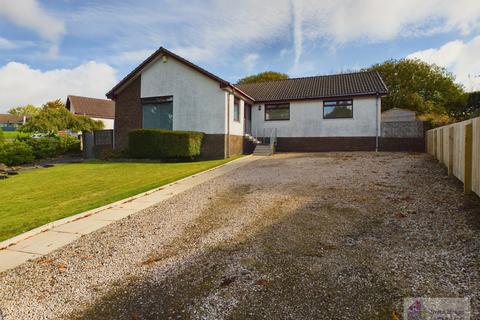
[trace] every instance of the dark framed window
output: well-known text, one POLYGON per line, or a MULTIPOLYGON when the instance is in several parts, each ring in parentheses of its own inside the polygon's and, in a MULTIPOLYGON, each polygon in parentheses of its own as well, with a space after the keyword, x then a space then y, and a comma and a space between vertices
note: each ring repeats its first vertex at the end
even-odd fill
POLYGON ((323 104, 323 119, 338 119, 353 118, 353 100, 346 100, 324 101, 323 104))
POLYGON ((284 103, 282 104, 266 104, 264 110, 265 108, 265 121, 289 120, 290 120, 290 104, 288 103, 284 103))
POLYGON ((236 98, 234 98, 234 105, 233 116, 233 120, 237 122, 240 122, 240 99, 236 98))
POLYGON ((166 97, 162 97, 142 98, 142 109, 143 113, 142 122, 142 128, 156 128, 160 129, 173 130, 173 96, 168 96, 166 97))

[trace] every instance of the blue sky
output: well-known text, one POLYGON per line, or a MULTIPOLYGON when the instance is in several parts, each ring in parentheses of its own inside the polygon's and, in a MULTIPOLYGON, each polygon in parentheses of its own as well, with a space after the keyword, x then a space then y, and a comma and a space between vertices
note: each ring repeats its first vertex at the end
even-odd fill
POLYGON ((415 57, 448 68, 468 90, 480 89, 480 0, 447 1, 443 0, 404 0, 392 1, 370 0, 263 0, 249 0, 232 2, 223 0, 184 1, 162 0, 127 0, 121 1, 65 0, 0 0, 0 113, 13 106, 31 103, 39 105, 54 98, 65 99, 67 94, 74 94, 101 97, 120 79, 157 48, 162 45, 227 80, 233 82, 246 75, 266 70, 282 71, 292 76, 305 76, 359 69, 392 58, 415 57))

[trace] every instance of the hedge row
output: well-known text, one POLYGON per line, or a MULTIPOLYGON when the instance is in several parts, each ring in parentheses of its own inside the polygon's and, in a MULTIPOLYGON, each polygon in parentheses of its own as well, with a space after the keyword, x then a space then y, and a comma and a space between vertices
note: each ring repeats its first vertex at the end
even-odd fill
POLYGON ((80 151, 80 141, 74 137, 66 136, 51 136, 53 137, 35 138, 23 138, 14 140, 10 142, 6 142, 0 143, 0 162, 10 166, 31 162, 35 159, 39 159, 56 157, 62 154, 78 152, 80 151))
POLYGON ((137 129, 129 132, 129 155, 134 158, 159 159, 176 159, 180 160, 185 159, 191 160, 197 158, 200 154, 201 147, 204 133, 191 131, 176 131, 157 129, 137 129))

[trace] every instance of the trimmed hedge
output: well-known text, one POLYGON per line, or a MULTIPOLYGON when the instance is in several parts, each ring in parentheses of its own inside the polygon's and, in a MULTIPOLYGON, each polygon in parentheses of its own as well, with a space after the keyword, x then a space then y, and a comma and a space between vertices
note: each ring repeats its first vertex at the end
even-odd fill
POLYGON ((157 159, 187 159, 191 160, 197 158, 200 154, 201 146, 204 135, 202 132, 186 131, 176 131, 157 129, 137 129, 129 132, 129 155, 134 158, 157 159))
POLYGON ((23 142, 17 140, 12 141, 4 143, 0 145, 0 163, 10 166, 19 165, 25 163, 32 162, 35 158, 33 150, 29 145, 23 142))

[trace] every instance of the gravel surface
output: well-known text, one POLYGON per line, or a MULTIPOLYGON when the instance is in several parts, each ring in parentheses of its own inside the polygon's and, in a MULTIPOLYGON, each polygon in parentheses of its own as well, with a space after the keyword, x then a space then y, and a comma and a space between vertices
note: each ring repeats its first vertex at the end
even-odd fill
POLYGON ((472 319, 480 318, 480 201, 474 196, 464 197, 460 183, 446 176, 445 171, 427 154, 385 153, 324 153, 320 154, 282 154, 260 160, 194 188, 146 210, 86 236, 66 247, 0 275, 0 307, 5 319, 312 319, 391 319, 396 310, 401 313, 403 297, 467 297, 471 299, 472 319))

